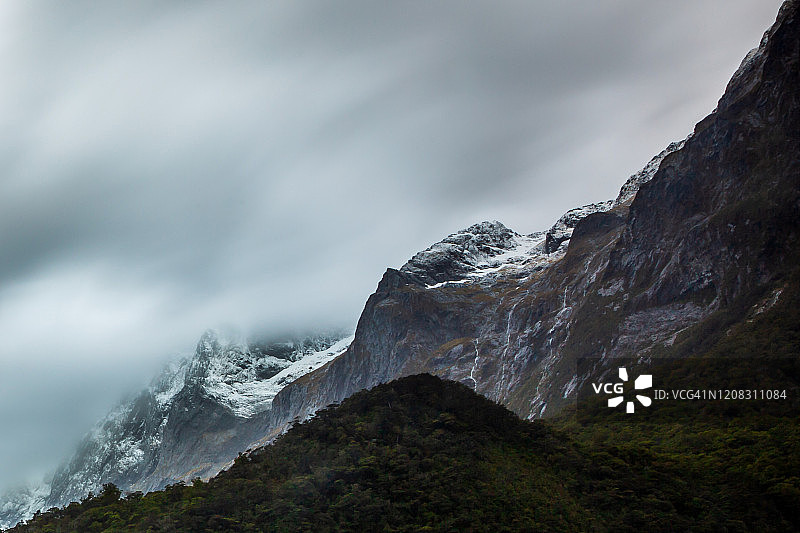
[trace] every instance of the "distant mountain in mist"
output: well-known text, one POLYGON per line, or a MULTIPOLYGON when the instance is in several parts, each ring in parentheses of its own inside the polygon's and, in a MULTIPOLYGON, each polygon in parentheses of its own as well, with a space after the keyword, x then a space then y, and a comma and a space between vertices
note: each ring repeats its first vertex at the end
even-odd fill
MULTIPOLYGON (((208 334, 200 340, 195 357, 170 369, 137 398, 114 412, 89 435, 72 461, 59 470, 46 497, 40 492, 7 500, 2 516, 7 524, 25 517, 38 506, 64 505, 109 482, 126 491, 152 491, 177 482, 214 476, 240 453, 273 441, 295 423, 362 390, 421 372, 458 382, 527 420, 565 415, 574 405, 576 392, 590 381, 612 371, 617 358, 631 358, 646 365, 665 359, 717 355, 735 339, 732 349, 750 354, 766 345, 782 354, 799 347, 793 306, 800 289, 800 29, 797 1, 787 1, 757 49, 749 53, 730 81, 715 110, 696 125, 688 139, 670 145, 624 184, 617 198, 571 210, 547 230, 523 236, 498 222, 482 222, 453 234, 417 254, 399 269, 388 268, 364 307, 353 338, 310 338, 291 345, 254 346, 208 334), (583 373, 576 371, 578 358, 594 357, 602 363, 583 373), (746 339, 761 339, 760 348, 749 345, 746 339)), ((769 492, 771 516, 743 520, 740 529, 797 525, 788 510, 800 491, 797 482, 779 476, 769 481, 749 471, 754 484, 769 492)), ((378 477, 386 473, 360 440, 358 456, 342 463, 358 479, 373 467, 378 477)), ((306 494, 303 483, 327 487, 324 461, 317 470, 300 468, 291 475, 308 476, 285 490, 306 494)), ((351 493, 349 498, 331 500, 349 510, 369 503, 377 493, 351 493)), ((465 422, 445 410, 435 415, 445 433, 465 422)), ((480 465, 505 445, 498 442, 474 452, 480 465)), ((245 461, 213 483, 225 484, 246 473, 245 461)), ((678 499, 655 497, 667 518, 678 499)), ((283 444, 323 422, 295 427, 283 444)), ((509 475, 526 463, 511 460, 500 468, 509 475)), ((692 526, 692 504, 676 513, 692 526)), ((392 417, 378 419, 389 424, 375 438, 394 433, 392 417)), ((720 511, 734 531, 735 508, 720 511)), ((176 489, 180 497, 205 494, 201 489, 176 489)), ((582 507, 567 498, 564 517, 582 507)), ((590 489, 568 487, 569 498, 590 489)), ((338 435, 336 454, 348 449, 338 435)), ((437 457, 430 467, 448 471, 437 457)), ((511 427, 531 428, 509 418, 511 427)), ((563 453, 546 445, 541 453, 563 453)), ((402 408, 412 412, 418 397, 402 408)), ((452 395, 466 395, 467 391, 461 386, 452 395)))

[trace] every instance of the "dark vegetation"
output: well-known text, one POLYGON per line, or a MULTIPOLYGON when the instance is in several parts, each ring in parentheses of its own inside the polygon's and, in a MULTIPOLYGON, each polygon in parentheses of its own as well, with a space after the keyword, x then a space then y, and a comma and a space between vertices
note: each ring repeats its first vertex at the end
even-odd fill
POLYGON ((730 356, 762 361, 763 378, 787 388, 788 400, 780 402, 683 403, 652 410, 637 419, 593 404, 550 421, 527 422, 460 384, 425 375, 404 378, 360 393, 317 414, 312 420, 296 425, 273 445, 239 458, 231 468, 210 481, 175 485, 156 493, 123 495, 110 484, 100 494, 62 509, 53 509, 14 529, 19 532, 194 531, 800 531, 800 422, 798 418, 798 350, 800 346, 800 283, 789 279, 777 304, 763 313, 743 319, 720 336, 701 328, 685 337, 715 334, 716 342, 688 367, 678 361, 656 362, 652 372, 676 383, 720 380, 730 387, 752 383, 750 374, 719 362, 730 356))

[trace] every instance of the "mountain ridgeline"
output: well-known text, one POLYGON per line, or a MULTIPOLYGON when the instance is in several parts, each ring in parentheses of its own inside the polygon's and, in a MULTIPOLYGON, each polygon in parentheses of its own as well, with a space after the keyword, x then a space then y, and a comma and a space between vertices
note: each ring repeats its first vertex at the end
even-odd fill
POLYGON ((700 122, 686 141, 672 145, 623 186, 619 199, 568 212, 550 231, 523 237, 497 223, 479 223, 416 255, 399 270, 387 270, 360 317, 353 343, 338 359, 288 385, 275 397, 270 417, 275 436, 285 424, 358 391, 404 375, 426 372, 461 382, 527 419, 555 414, 574 401, 574 392, 591 377, 575 373, 577 358, 595 356, 603 358, 685 356, 697 351, 697 331, 707 347, 757 310, 776 303, 800 264, 800 33, 795 0, 783 5, 777 20, 733 76, 715 111, 700 122))
MULTIPOLYGON (((313 516, 332 524, 368 524, 348 513, 363 503, 366 516, 385 516, 369 527, 403 523, 463 531, 462 511, 476 530, 497 530, 474 523, 499 524, 496 511, 482 506, 480 518, 450 500, 445 523, 427 515, 405 522, 410 513, 434 512, 406 493, 393 492, 380 483, 399 483, 391 469, 415 465, 408 475, 429 471, 450 481, 438 488, 424 476, 401 482, 399 490, 449 491, 444 487, 476 484, 463 497, 481 502, 491 494, 519 513, 520 527, 545 524, 552 530, 606 529, 612 512, 647 514, 633 499, 630 508, 589 501, 593 484, 577 475, 592 452, 583 447, 596 444, 629 466, 600 475, 606 484, 619 475, 619 492, 650 484, 631 473, 632 458, 619 456, 621 447, 648 460, 662 456, 665 480, 672 445, 704 481, 709 500, 733 530, 796 528, 796 517, 786 510, 800 506, 798 481, 741 471, 751 488, 729 487, 738 470, 715 482, 700 475, 704 460, 675 438, 694 439, 692 431, 712 431, 700 447, 722 462, 725 431, 691 426, 649 428, 657 438, 643 449, 634 447, 644 436, 625 426, 599 436, 574 427, 565 432, 495 414, 509 425, 464 453, 476 460, 478 470, 395 447, 379 439, 392 435, 398 447, 411 420, 393 418, 394 398, 384 415, 369 414, 315 434, 318 425, 330 422, 333 411, 322 411, 312 423, 295 427, 280 442, 300 458, 276 459, 277 446, 248 456, 213 482, 186 487, 173 484, 212 477, 242 452, 272 442, 292 425, 361 391, 406 376, 427 373, 462 384, 433 386, 422 378, 410 381, 426 390, 443 387, 458 397, 469 388, 525 419, 560 417, 571 411, 578 389, 610 371, 617 358, 632 358, 646 365, 663 359, 775 352, 796 360, 800 324, 792 310, 800 293, 800 24, 797 0, 787 0, 759 45, 742 62, 715 108, 684 141, 671 144, 624 184, 617 198, 569 211, 548 230, 523 236, 495 221, 476 224, 420 252, 399 269, 388 269, 367 301, 353 338, 328 338, 312 349, 280 353, 210 336, 202 338, 194 358, 167 372, 139 397, 111 414, 85 442, 73 460, 59 470, 49 491, 35 491, 0 507, 0 519, 9 525, 37 508, 63 505, 113 482, 124 491, 152 491, 173 483, 169 491, 140 500, 150 510, 130 510, 152 517, 163 511, 191 520, 193 505, 174 507, 189 497, 204 500, 197 508, 208 528, 213 514, 226 525, 230 510, 205 491, 224 484, 241 497, 250 498, 248 463, 270 481, 271 504, 253 502, 252 516, 236 515, 237 524, 280 524, 282 510, 302 523, 313 516), (730 505, 709 495, 719 489, 750 495, 754 486, 764 489, 771 518, 756 510, 738 526, 730 505), (497 475, 534 502, 558 513, 538 515, 490 478, 497 475), (566 462, 547 466, 521 450, 530 448, 551 458, 563 454, 566 462), (579 358, 596 357, 602 363, 588 371, 576 371, 579 358), (288 500, 318 496, 323 499, 293 507, 288 500), (534 470, 541 478, 525 480, 514 473, 534 470), (560 488, 551 481, 562 476, 576 484, 560 488), (358 434, 379 440, 380 453, 358 434), (386 501, 414 502, 394 509, 386 501), (356 440, 350 459, 347 434, 356 440), (559 494, 560 505, 540 492, 559 494), (324 456, 336 467, 313 462, 324 456), (317 444, 302 445, 301 433, 317 444), (590 509, 597 520, 580 516, 590 509)), ((707 519, 683 488, 670 485, 676 496, 650 495, 661 504, 659 520, 693 527, 707 519)), ((423 417, 415 446, 451 446, 427 439, 427 430, 461 428, 460 416, 441 406, 423 417)), ((774 422, 784 432, 765 444, 778 455, 766 461, 791 461, 790 435, 796 435, 796 416, 774 422)), ((74 520, 90 507, 130 505, 107 492, 71 512, 49 514, 47 520, 74 520)), ((745 441, 765 430, 742 413, 745 441)), ((356 398, 376 400, 370 409, 384 409, 382 392, 356 398)), ((161 530, 180 531, 169 520, 161 530)), ((427 401, 408 392, 409 401, 427 401)), ((404 403, 406 415, 417 408, 404 403)))

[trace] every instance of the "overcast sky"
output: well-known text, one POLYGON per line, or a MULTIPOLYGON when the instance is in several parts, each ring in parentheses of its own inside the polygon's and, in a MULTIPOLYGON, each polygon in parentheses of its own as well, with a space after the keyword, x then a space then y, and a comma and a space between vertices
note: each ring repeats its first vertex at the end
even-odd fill
POLYGON ((261 332, 353 325, 386 267, 400 267, 413 253, 474 222, 497 219, 523 234, 544 229, 569 208, 614 197, 623 181, 669 143, 687 136, 696 122, 712 110, 741 59, 774 20, 779 0, 444 2, 32 2, 0 2, 0 488, 44 473, 70 452, 76 440, 127 391, 141 387, 168 357, 191 350, 205 328, 228 325, 261 332))

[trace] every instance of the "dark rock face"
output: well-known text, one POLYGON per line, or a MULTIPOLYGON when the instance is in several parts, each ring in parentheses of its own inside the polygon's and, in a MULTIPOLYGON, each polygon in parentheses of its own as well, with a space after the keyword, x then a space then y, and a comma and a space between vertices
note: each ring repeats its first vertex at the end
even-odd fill
POLYGON ((651 159, 644 168, 630 177, 623 185, 618 196, 613 202, 613 206, 617 206, 623 204, 629 204, 643 184, 651 180, 659 168, 661 163, 665 157, 682 148, 690 136, 682 141, 670 143, 667 148, 651 159))
MULTIPOLYGON (((774 26, 766 33, 759 48, 749 54, 729 84, 715 111, 698 124, 688 140, 671 145, 625 184, 618 199, 563 223, 569 234, 555 226, 545 234, 535 259, 500 267, 492 277, 469 277, 468 269, 451 267, 459 261, 423 261, 417 256, 399 270, 388 270, 364 308, 352 346, 340 357, 289 386, 276 397, 268 427, 274 428, 265 441, 293 418, 305 416, 356 391, 404 375, 427 372, 458 381, 530 418, 558 412, 584 377, 574 374, 577 356, 646 356, 672 344, 680 332, 721 310, 756 305, 759 296, 779 287, 786 274, 798 266, 800 201, 800 89, 797 1, 786 1, 774 26), (565 241, 569 244, 565 254, 546 260, 565 241)), ((489 245, 502 247, 506 234, 500 230, 489 245)))

